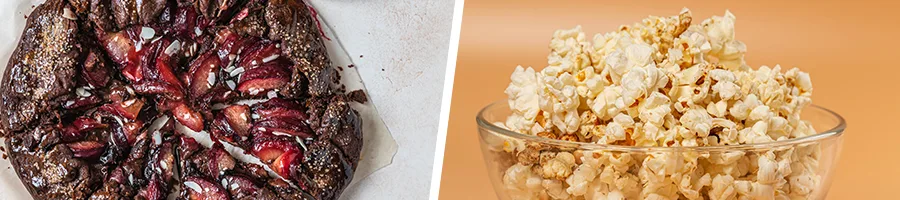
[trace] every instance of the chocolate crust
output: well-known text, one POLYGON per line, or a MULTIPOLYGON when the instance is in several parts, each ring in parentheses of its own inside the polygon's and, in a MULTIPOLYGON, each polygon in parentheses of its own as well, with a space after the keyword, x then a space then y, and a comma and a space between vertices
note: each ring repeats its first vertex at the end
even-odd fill
MULTIPOLYGON (((170 151, 180 151, 185 147, 176 140, 163 140, 163 145, 152 143, 146 126, 142 124, 170 112, 171 102, 156 97, 129 94, 120 86, 129 82, 120 74, 124 66, 107 55, 110 49, 102 44, 104 37, 137 26, 164 27, 173 22, 177 10, 187 6, 209 20, 202 27, 213 33, 223 30, 230 30, 244 37, 257 37, 279 42, 282 56, 293 63, 289 80, 277 93, 285 98, 300 102, 316 102, 303 105, 313 137, 305 142, 310 148, 298 158, 305 163, 292 169, 292 183, 271 180, 262 185, 258 196, 234 196, 239 199, 337 199, 350 181, 359 159, 362 146, 362 120, 345 96, 337 93, 333 86, 336 72, 332 66, 313 12, 302 1, 272 0, 49 0, 31 13, 20 41, 4 73, 0 95, 0 139, 5 138, 10 151, 10 160, 24 185, 35 199, 155 199, 182 180, 169 172, 156 172, 147 169, 160 169, 158 162, 183 163, 189 156, 181 153, 159 153, 161 145, 170 151), (104 145, 101 158, 85 158, 86 150, 71 148, 72 120, 78 116, 104 118, 103 123, 114 123, 106 116, 117 113, 100 107, 121 102, 126 98, 137 98, 147 104, 137 117, 126 123, 103 128, 84 137, 104 145), (96 96, 83 97, 79 92, 80 87, 89 87, 96 96), (110 70, 109 78, 87 75, 96 70, 105 71, 110 70), (149 114, 143 110, 160 109, 149 114)), ((200 52, 212 51, 212 38, 194 38, 200 46, 180 61, 173 61, 185 65, 185 60, 196 58, 200 52)), ((232 101, 233 97, 211 97, 207 95, 205 99, 223 98, 232 101)), ((204 116, 211 119, 212 113, 204 112, 204 116)), ((208 130, 210 125, 202 124, 208 130)))
POLYGON ((39 199, 85 199, 93 192, 93 188, 101 180, 93 167, 85 161, 75 159, 72 152, 64 145, 53 142, 59 134, 55 129, 46 127, 34 129, 30 134, 21 134, 15 135, 7 140, 6 144, 10 148, 10 160, 20 178, 34 198, 39 199))
POLYGON ((4 83, 0 88, 0 128, 4 129, 5 135, 24 130, 30 124, 34 124, 42 116, 51 111, 56 98, 70 93, 74 85, 75 69, 81 54, 81 46, 78 42, 78 26, 75 21, 64 17, 64 9, 71 9, 69 5, 60 0, 50 0, 36 8, 28 19, 26 26, 19 43, 12 55, 3 76, 4 83))
MULTIPOLYGON (((334 71, 321 37, 319 36, 320 30, 308 7, 300 1, 286 0, 269 0, 265 11, 265 19, 269 27, 269 39, 282 41, 283 50, 297 66, 296 66, 299 71, 306 75, 309 81, 308 93, 314 96, 327 96, 332 94, 333 90, 330 85, 333 81, 334 71)), ((304 92, 297 89, 301 88, 301 82, 296 76, 292 80, 291 85, 288 89, 282 92, 285 96, 294 97, 298 97, 304 92)))

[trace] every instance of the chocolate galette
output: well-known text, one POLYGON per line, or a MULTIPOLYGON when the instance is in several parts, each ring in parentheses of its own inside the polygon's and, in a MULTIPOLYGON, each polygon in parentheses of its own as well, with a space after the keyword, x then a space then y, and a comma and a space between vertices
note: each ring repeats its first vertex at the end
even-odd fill
POLYGON ((350 181, 359 160, 362 143, 362 118, 351 106, 356 98, 339 91, 340 79, 327 54, 319 24, 312 9, 299 0, 47 0, 30 14, 24 33, 7 66, 0 89, 0 136, 5 137, 10 160, 20 179, 35 199, 247 199, 337 199, 350 181), (239 161, 223 145, 236 146, 259 160, 261 164, 239 161), (188 136, 187 131, 209 135, 213 140, 211 148, 204 147, 188 136))

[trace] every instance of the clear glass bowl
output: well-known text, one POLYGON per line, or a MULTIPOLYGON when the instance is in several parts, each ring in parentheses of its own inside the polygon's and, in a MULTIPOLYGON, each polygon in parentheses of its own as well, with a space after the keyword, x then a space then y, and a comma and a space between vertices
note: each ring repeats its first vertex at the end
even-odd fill
POLYGON ((824 199, 830 186, 832 175, 841 150, 842 133, 846 125, 843 118, 830 110, 814 105, 802 110, 801 118, 809 122, 819 134, 768 143, 740 145, 695 147, 646 147, 607 145, 564 141, 517 133, 493 124, 497 122, 504 122, 511 113, 506 100, 489 105, 480 111, 476 118, 479 128, 480 143, 491 181, 498 197, 502 199, 682 199, 704 198, 709 199, 774 199, 824 199))

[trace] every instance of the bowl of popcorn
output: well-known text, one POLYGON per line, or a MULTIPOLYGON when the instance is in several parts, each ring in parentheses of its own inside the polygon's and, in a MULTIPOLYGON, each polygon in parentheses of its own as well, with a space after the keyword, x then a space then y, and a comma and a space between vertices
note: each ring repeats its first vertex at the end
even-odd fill
POLYGON ((812 84, 809 74, 796 68, 783 70, 780 66, 749 67, 744 60, 746 46, 734 38, 735 16, 729 12, 694 24, 689 10, 685 9, 677 15, 669 17, 650 17, 632 25, 621 26, 618 30, 588 38, 580 27, 554 32, 549 47, 548 65, 540 71, 518 66, 511 75, 511 82, 505 92, 509 98, 486 106, 476 117, 482 149, 492 183, 500 199, 825 199, 841 148, 842 134, 847 125, 841 116, 825 108, 811 104, 812 84))

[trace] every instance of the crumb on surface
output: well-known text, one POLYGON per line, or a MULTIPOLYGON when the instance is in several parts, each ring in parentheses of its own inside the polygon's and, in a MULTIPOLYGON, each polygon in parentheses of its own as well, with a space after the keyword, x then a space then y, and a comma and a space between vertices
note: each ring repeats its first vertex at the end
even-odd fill
POLYGON ((365 104, 368 100, 366 95, 364 91, 360 90, 355 90, 353 91, 352 91, 346 95, 350 100, 365 104))

